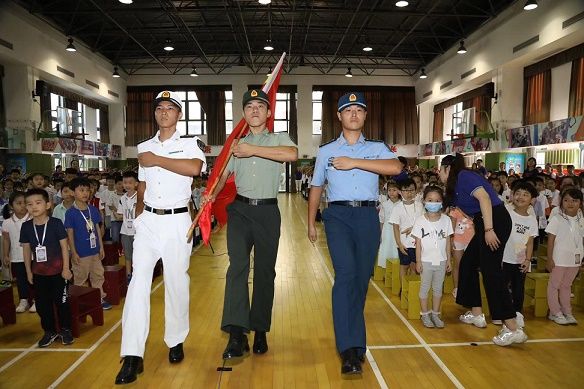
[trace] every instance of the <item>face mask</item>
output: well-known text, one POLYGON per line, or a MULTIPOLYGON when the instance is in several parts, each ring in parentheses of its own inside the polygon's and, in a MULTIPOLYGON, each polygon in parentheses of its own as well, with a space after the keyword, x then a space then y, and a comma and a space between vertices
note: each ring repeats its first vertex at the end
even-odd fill
POLYGON ((425 203, 425 209, 429 212, 434 213, 439 212, 442 208, 442 203, 440 202, 427 202, 429 203, 425 203))

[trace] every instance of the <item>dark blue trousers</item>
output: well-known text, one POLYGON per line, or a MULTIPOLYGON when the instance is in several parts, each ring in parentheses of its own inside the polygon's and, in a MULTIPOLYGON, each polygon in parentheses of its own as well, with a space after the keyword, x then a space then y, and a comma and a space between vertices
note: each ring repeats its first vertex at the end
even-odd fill
POLYGON ((359 354, 363 354, 366 349, 366 332, 364 314, 365 303, 369 280, 372 274, 380 242, 380 225, 376 208, 372 207, 349 207, 334 205, 330 205, 323 213, 327 242, 335 273, 335 279, 332 291, 332 309, 337 349, 340 353, 351 348, 360 348, 359 354))

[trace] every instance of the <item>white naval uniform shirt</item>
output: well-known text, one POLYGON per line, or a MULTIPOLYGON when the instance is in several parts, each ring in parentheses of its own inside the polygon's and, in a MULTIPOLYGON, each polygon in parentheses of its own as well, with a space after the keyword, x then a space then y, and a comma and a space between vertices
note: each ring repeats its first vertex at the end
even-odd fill
MULTIPOLYGON (((159 209, 170 209, 186 206, 191 196, 191 191, 192 177, 181 175, 170 171, 158 166, 150 167, 146 167, 140 166, 138 171, 139 181, 146 182, 146 190, 144 196, 144 203, 151 207, 159 209)), ((175 131, 171 138, 161 142, 159 138, 160 132, 158 131, 155 136, 137 145, 138 154, 149 151, 156 155, 174 159, 198 159, 204 162, 201 171, 202 172, 206 170, 206 162, 205 155, 197 143, 199 138, 195 137, 191 138, 181 138, 179 132, 175 131)))

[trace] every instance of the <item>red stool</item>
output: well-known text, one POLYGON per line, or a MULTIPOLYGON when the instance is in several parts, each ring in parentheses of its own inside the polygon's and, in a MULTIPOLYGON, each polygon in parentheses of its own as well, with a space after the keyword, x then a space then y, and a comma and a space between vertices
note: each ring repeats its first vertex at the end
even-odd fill
POLYGON ((108 244, 104 244, 104 248, 105 256, 103 260, 102 261, 103 266, 116 265, 120 264, 119 263, 119 244, 115 243, 112 243, 108 244))
POLYGON ((10 324, 16 324, 16 314, 14 301, 13 290, 11 286, 6 288, 0 288, 0 315, 5 325, 10 324))
POLYGON ((120 304, 121 298, 126 296, 127 288, 127 280, 125 267, 123 267, 120 265, 114 265, 112 266, 104 266, 104 271, 105 281, 103 285, 103 289, 107 296, 107 301, 114 305, 120 304))
POLYGON ((104 324, 103 313, 101 302, 101 294, 99 288, 92 288, 81 286, 71 285, 69 288, 69 297, 72 320, 71 319, 72 333, 74 337, 80 337, 80 323, 86 323, 87 319, 87 316, 91 316, 94 325, 102 326, 104 324))

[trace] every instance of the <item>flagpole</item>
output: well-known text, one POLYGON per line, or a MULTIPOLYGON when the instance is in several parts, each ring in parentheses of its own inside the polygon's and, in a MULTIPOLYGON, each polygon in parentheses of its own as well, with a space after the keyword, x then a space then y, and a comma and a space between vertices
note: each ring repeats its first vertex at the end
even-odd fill
MULTIPOLYGON (((219 174, 217 175, 218 179, 213 182, 208 193, 211 198, 215 190, 227 166, 229 161, 233 156, 232 152, 236 142, 233 142, 230 147, 229 152, 229 156, 226 161, 221 168, 219 174)), ((189 243, 191 242, 194 230, 203 212, 205 207, 210 206, 213 204, 209 201, 202 206, 198 211, 187 233, 187 238, 189 243)), ((247 122, 242 128, 236 139, 239 140, 244 131, 247 130, 247 122)))

